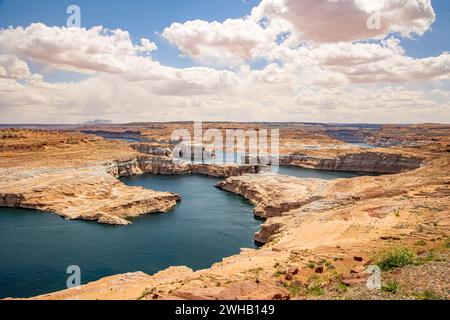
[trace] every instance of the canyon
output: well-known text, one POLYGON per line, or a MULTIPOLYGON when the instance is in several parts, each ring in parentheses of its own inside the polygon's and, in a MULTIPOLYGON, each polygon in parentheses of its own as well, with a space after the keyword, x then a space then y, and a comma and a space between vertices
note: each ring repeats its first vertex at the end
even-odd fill
MULTIPOLYGON (((168 175, 179 174, 200 174, 223 178, 216 187, 241 196, 254 203, 254 217, 266 220, 253 239, 262 246, 258 249, 242 249, 240 254, 228 257, 204 270, 194 271, 186 267, 172 267, 152 275, 136 272, 108 277, 82 286, 79 290, 66 290, 36 297, 40 299, 282 299, 307 298, 311 287, 317 286, 325 290, 334 289, 333 274, 339 273, 341 282, 352 283, 361 268, 372 263, 376 252, 400 244, 413 247, 419 240, 431 248, 439 246, 448 239, 450 226, 450 127, 442 125, 403 126, 399 135, 393 125, 363 133, 365 140, 384 148, 366 150, 350 145, 327 134, 330 128, 322 125, 274 124, 256 124, 261 128, 280 127, 280 164, 320 170, 353 171, 382 174, 335 180, 306 179, 267 173, 266 166, 258 164, 230 164, 218 165, 177 161, 171 157, 170 131, 180 123, 154 124, 109 125, 57 131, 4 129, 0 131, 1 142, 0 169, 0 206, 29 208, 53 212, 67 219, 82 219, 117 225, 129 225, 133 217, 154 212, 166 212, 181 200, 177 194, 124 185, 116 178, 147 173, 168 175), (140 142, 109 141, 91 134, 100 132, 106 137, 136 139, 140 142), (323 260, 333 267, 323 269, 323 260), (300 288, 302 293, 292 290, 293 286, 300 288)), ((253 124, 210 123, 208 127, 224 130, 228 128, 250 128, 253 124)), ((449 288, 448 280, 444 287, 449 288)))
MULTIPOLYGON (((16 207, 53 212, 67 219, 76 219, 93 220, 103 224, 125 225, 130 223, 130 218, 153 212, 164 212, 175 206, 177 201, 181 200, 178 195, 168 192, 156 192, 142 188, 126 186, 116 178, 125 176, 148 173, 167 174, 202 174, 220 177, 224 177, 246 173, 256 173, 260 170, 259 166, 249 165, 232 165, 212 166, 172 161, 170 157, 148 155, 136 151, 124 142, 109 141, 76 133, 7 130, 0 132, 3 136, 1 148, 0 167, 0 174, 4 177, 0 183, 0 207, 16 207)), ((153 150, 159 150, 156 146, 153 150)))

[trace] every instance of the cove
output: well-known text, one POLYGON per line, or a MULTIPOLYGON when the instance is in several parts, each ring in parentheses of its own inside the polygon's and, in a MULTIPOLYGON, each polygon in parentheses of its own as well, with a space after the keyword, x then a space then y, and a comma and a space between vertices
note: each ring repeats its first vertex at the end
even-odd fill
POLYGON ((133 220, 133 224, 123 227, 107 226, 85 221, 67 221, 53 214, 21 209, 0 208, 0 297, 27 297, 65 289, 67 275, 66 270, 69 265, 78 265, 81 269, 81 279, 83 284, 111 275, 136 271, 152 274, 168 267, 184 265, 196 270, 210 267, 214 262, 219 262, 225 257, 240 253, 240 248, 254 248, 253 235, 260 227, 261 221, 254 219, 251 206, 245 199, 213 187, 221 180, 200 176, 140 176, 122 179, 128 185, 140 185, 157 190, 169 190, 180 194, 184 198, 173 211, 163 214, 149 214, 133 220))
MULTIPOLYGON (((81 280, 83 284, 94 281, 106 276, 136 271, 152 274, 168 267, 184 265, 196 270, 206 268, 226 257, 239 253, 240 248, 254 248, 253 234, 260 229, 261 221, 254 219, 251 206, 245 199, 214 187, 221 179, 193 175, 189 176, 165 176, 143 175, 121 179, 125 184, 144 187, 162 191, 171 191, 180 194, 182 199, 174 209, 164 214, 149 214, 133 220, 133 224, 120 227, 107 226, 85 221, 67 221, 53 214, 21 209, 0 208, 0 298, 11 297, 28 297, 65 289, 67 277, 66 270, 69 265, 78 265, 81 269, 81 280)), ((322 178, 328 174, 328 178, 346 177, 345 173, 335 173, 286 167, 311 177, 322 178)))

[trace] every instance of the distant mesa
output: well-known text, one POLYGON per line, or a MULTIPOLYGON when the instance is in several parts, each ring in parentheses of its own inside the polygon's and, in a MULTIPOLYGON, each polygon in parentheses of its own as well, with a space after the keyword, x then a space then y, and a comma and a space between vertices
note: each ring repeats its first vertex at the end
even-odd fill
POLYGON ((92 120, 81 123, 84 125, 99 125, 112 124, 112 121, 108 120, 96 119, 97 120, 92 120))

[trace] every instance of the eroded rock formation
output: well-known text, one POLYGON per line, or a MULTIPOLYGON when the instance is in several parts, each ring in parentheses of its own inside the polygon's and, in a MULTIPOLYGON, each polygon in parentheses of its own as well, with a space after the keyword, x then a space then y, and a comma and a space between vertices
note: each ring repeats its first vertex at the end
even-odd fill
POLYGON ((347 171, 373 173, 388 174, 398 173, 413 170, 419 168, 424 160, 417 157, 409 157, 399 154, 383 152, 365 152, 359 153, 349 152, 348 154, 344 154, 333 158, 317 157, 295 154, 280 158, 280 164, 323 170, 338 171, 347 171))
POLYGON ((163 174, 201 174, 219 177, 226 177, 248 173, 257 173, 261 167, 246 165, 228 165, 216 166, 183 162, 174 162, 170 157, 154 155, 160 153, 165 154, 170 149, 166 146, 145 144, 133 144, 139 146, 132 150, 127 142, 109 141, 76 133, 21 130, 5 130, 2 134, 0 165, 0 173, 3 177, 0 183, 0 206, 34 209, 53 212, 65 218, 91 220, 107 224, 124 225, 130 223, 130 218, 153 212, 166 212, 181 199, 178 195, 168 192, 158 192, 138 187, 128 187, 116 178, 146 173, 163 174))
MULTIPOLYGON (((83 286, 78 290, 66 290, 37 297, 37 299, 248 299, 256 298, 269 299, 306 298, 311 290, 321 290, 334 285, 330 279, 341 279, 344 285, 353 273, 359 275, 365 266, 372 263, 372 258, 379 250, 398 245, 417 247, 417 243, 440 244, 447 239, 450 229, 450 160, 446 145, 440 144, 417 149, 390 150, 386 153, 423 159, 420 168, 399 174, 328 181, 313 179, 304 179, 266 174, 231 177, 220 183, 219 187, 243 196, 255 203, 255 215, 267 219, 262 228, 255 236, 255 240, 266 244, 259 249, 242 249, 240 254, 226 258, 207 269, 195 272, 185 267, 170 268, 153 275, 147 275, 139 272, 108 277, 83 286)), ((92 142, 98 151, 81 152, 77 147, 65 145, 46 149, 50 156, 44 161, 35 159, 36 153, 21 152, 22 158, 6 152, 0 159, 1 170, 11 169, 21 174, 2 171, 2 176, 10 177, 14 181, 34 178, 37 163, 51 171, 55 170, 55 160, 62 167, 91 164, 106 163, 112 175, 133 174, 137 171, 155 170, 162 171, 163 164, 148 164, 147 170, 140 162, 143 155, 127 149, 114 147, 118 154, 111 160, 110 147, 103 146, 104 142, 92 142), (61 150, 65 150, 64 157, 56 157, 61 150), (74 157, 68 162, 68 154, 74 157)), ((312 151, 307 156, 331 159, 339 158, 345 151, 312 151)), ((4 191, 2 201, 14 204, 23 200, 19 194, 4 191)), ((59 181, 54 181, 53 188, 62 185, 65 180, 61 175, 59 181)), ((89 148, 90 142, 84 142, 84 148, 89 148)), ((70 192, 68 187, 64 192, 70 192)))

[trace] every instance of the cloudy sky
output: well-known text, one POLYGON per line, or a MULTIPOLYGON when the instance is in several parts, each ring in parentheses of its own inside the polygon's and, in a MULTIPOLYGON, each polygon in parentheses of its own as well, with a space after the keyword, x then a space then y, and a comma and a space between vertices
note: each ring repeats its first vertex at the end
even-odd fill
POLYGON ((0 123, 76 123, 94 119, 107 119, 118 122, 194 120, 340 122, 395 123, 450 122, 450 2, 446 0, 202 0, 105 1, 0 0, 0 123), (81 10, 80 27, 67 27, 67 6, 76 4, 81 10))

